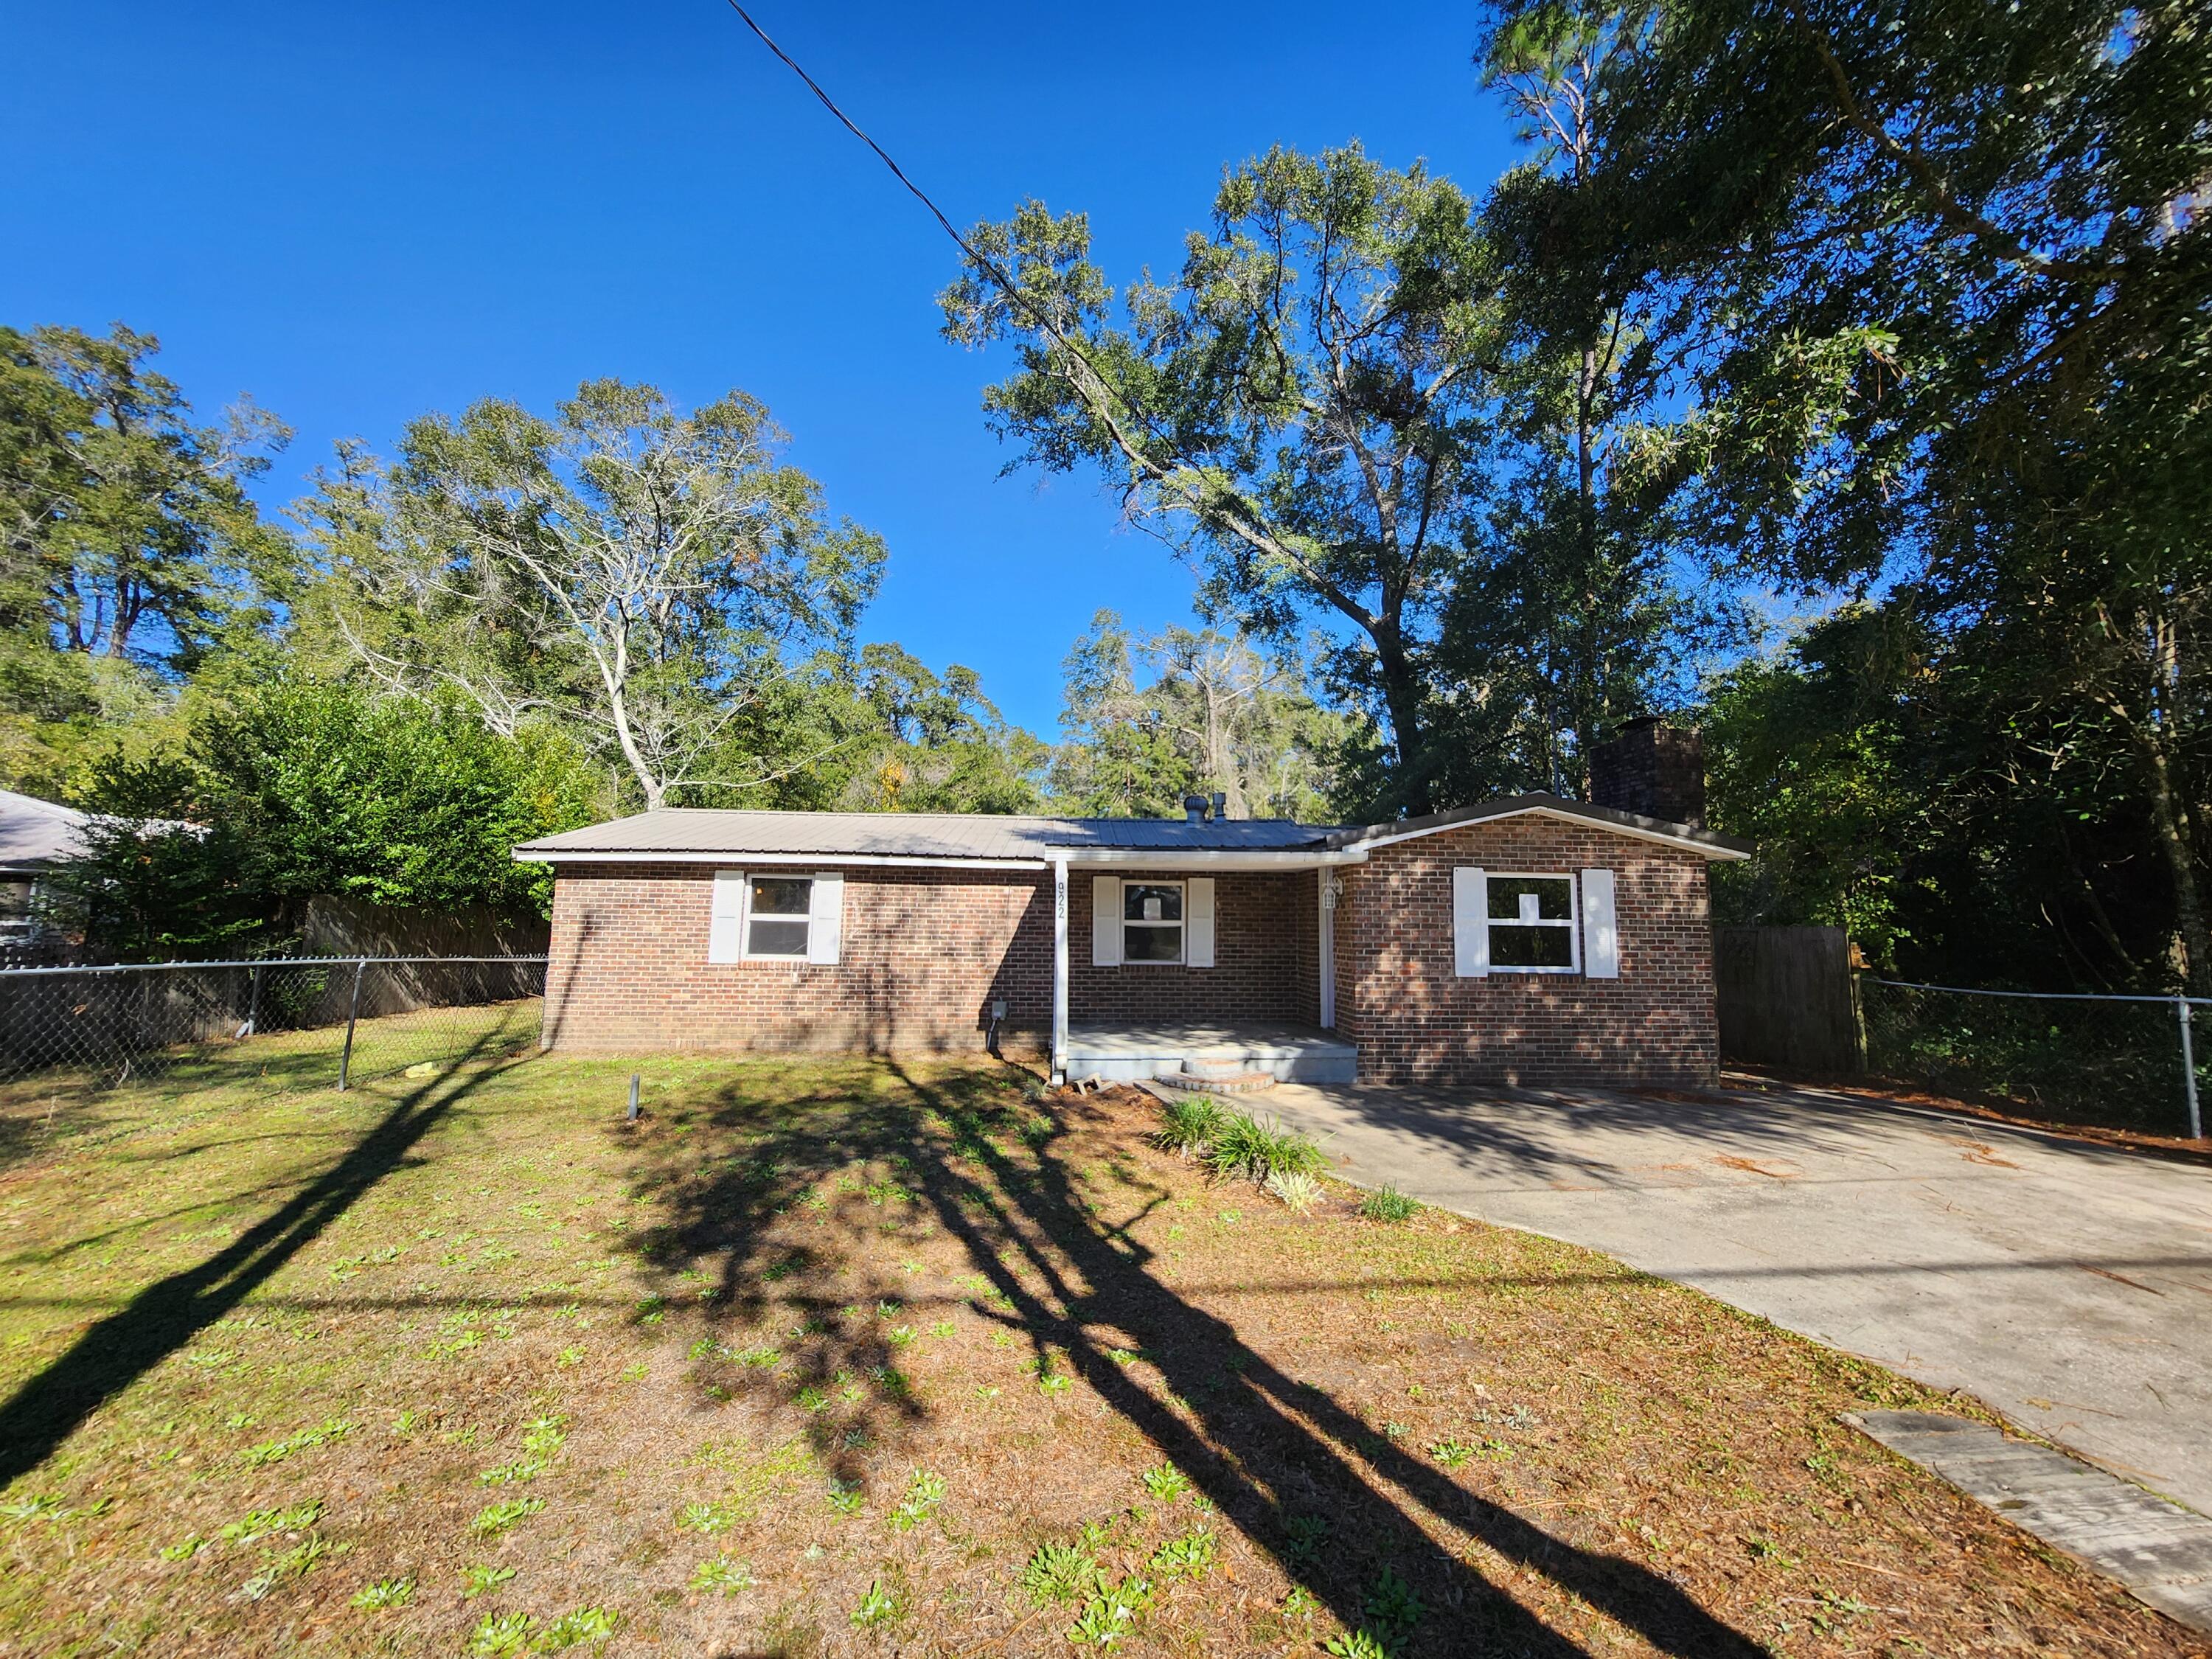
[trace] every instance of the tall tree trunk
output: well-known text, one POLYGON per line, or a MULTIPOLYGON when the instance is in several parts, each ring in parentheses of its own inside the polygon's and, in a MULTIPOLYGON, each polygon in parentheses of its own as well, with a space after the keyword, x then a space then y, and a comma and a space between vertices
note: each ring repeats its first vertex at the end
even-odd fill
POLYGON ((609 712, 622 755, 642 788, 647 811, 660 810, 665 804, 667 788, 665 781, 648 765, 635 736, 626 698, 626 672, 617 665, 626 659, 627 650, 619 643, 615 651, 615 663, 596 653, 607 697, 609 712))
POLYGON ((2212 996, 2212 931, 2209 931, 2194 857, 2194 821, 2185 793, 2176 788, 2175 765, 2161 731, 2136 727, 2137 745, 2148 771, 2154 833, 2168 868, 2174 892, 2175 927, 2184 953, 2184 984, 2191 995, 2212 996))
POLYGON ((1402 804, 1407 814, 1418 816, 1433 810, 1434 799, 1425 761, 1425 736, 1420 716, 1422 686, 1401 635, 1394 625, 1383 624, 1373 629, 1379 680, 1391 727, 1391 742, 1403 791, 1402 804))
POLYGON ((1575 439, 1577 466, 1577 543, 1581 604, 1580 626, 1577 630, 1577 674, 1581 682, 1574 700, 1579 769, 1577 793, 1588 796, 1589 754, 1599 740, 1602 701, 1597 642, 1601 628, 1595 581, 1598 556, 1594 427, 1599 376, 1598 356, 1594 342, 1583 349, 1578 368, 1575 439))
POLYGON ((2124 698, 2107 696, 2106 706, 2121 719, 2142 765, 2154 832, 2173 889, 2175 934, 2181 948, 2184 987, 2191 995, 2212 995, 2212 929, 2209 929, 2195 860, 2197 837, 2191 795, 2180 772, 2181 663, 2177 627, 2172 618, 2157 609, 2130 628, 2121 625, 2105 605, 2098 605, 2098 617, 2108 639, 2142 652, 2133 666, 2144 672, 2141 706, 2130 708, 2124 698))

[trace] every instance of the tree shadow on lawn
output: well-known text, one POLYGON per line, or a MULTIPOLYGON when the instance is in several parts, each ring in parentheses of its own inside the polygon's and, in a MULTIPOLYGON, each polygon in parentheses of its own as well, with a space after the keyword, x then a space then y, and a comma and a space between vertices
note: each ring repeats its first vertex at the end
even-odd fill
MULTIPOLYGON (((53 1064, 0 1078, 0 1176, 42 1156, 104 1146, 142 1133, 173 1128, 197 1117, 258 1103, 273 1097, 321 1091, 337 1082, 345 1047, 346 1024, 265 1030, 243 1039, 219 1036, 157 1048, 118 1048, 112 1056, 53 1064)), ((452 1068, 540 1050, 540 1000, 526 998, 502 1003, 431 1006, 359 1021, 348 1073, 354 1087, 388 1079, 426 1060, 441 1073, 452 1068)))
POLYGON ((22 1386, 0 1409, 0 1489, 43 1464, 103 1405, 236 1307, 385 1177, 410 1161, 416 1145, 465 1097, 521 1060, 514 1059, 458 1069, 501 1052, 496 1037, 488 1036, 481 1049, 461 1056, 455 1068, 399 1097, 379 1121, 331 1166, 227 1247, 198 1265, 151 1284, 122 1308, 85 1330, 72 1346, 22 1386))
MULTIPOLYGON (((805 1385, 892 1363, 883 1322, 823 1287, 839 1261, 771 1243, 767 1230, 825 1176, 867 1159, 890 1160, 990 1287, 969 1304, 977 1313, 1027 1337, 1041 1365, 1069 1367, 1142 1432, 1255 1544, 1350 1628, 1370 1625, 1364 1601, 1385 1564, 1410 1583, 1431 1612, 1411 1647, 1436 1653, 1490 1650, 1557 1657, 1585 1653, 1431 1535, 1417 1517, 1533 1569, 1670 1655, 1748 1659, 1764 1650, 1666 1579, 1628 1559, 1583 1551, 1483 1498, 1377 1436, 1358 1414, 1281 1370, 1242 1341, 1231 1323, 1192 1304, 1153 1273, 1152 1252, 1094 1209, 1056 1146, 1085 1105, 1062 1098, 1048 1122, 1022 1134, 1036 1160, 1032 1169, 1000 1145, 1014 1127, 1006 1074, 967 1071, 925 1080, 892 1060, 881 1065, 908 1092, 857 1101, 843 1091, 820 1091, 754 1127, 763 1108, 728 1088, 715 1115, 732 1129, 757 1127, 750 1154, 685 1176, 682 1164, 659 1171, 669 1219, 646 1243, 664 1261, 719 1257, 718 1309, 758 1319, 783 1302, 811 1310, 799 1362, 805 1385), (1110 1351, 1139 1348, 1190 1419, 1146 1390, 1110 1351), (1327 1547, 1302 1548, 1291 1521, 1318 1515, 1330 1528, 1327 1547), (763 1274, 789 1274, 793 1292, 770 1297, 763 1274)), ((835 1425, 815 1419, 817 1449, 839 1458, 835 1425)), ((896 1386, 884 1403, 911 1418, 919 1407, 896 1386)), ((1170 1197, 1155 1184, 1146 1213, 1170 1197)))

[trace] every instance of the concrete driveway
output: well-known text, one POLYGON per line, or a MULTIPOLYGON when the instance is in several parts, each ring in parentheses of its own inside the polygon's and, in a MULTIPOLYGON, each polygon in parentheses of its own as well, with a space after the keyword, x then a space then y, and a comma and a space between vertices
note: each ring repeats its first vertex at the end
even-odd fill
POLYGON ((2023 1425, 2206 1514, 2212 1514, 2212 1166, 2131 1153, 1881 1101, 1781 1087, 1669 1099, 1593 1091, 1487 1091, 1285 1085, 1255 1103, 1328 1140, 1341 1174, 1363 1185, 1392 1184, 1435 1206, 1589 1246, 1929 1383, 1968 1390, 2023 1425))

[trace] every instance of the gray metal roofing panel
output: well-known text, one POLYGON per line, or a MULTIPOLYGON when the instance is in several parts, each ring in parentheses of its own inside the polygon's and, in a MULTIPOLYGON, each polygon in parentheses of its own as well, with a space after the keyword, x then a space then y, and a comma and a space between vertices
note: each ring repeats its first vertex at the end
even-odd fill
POLYGON ((1194 825, 1183 819, 1061 818, 1015 816, 783 811, 676 808, 648 812, 532 841, 516 849, 520 855, 544 853, 759 854, 1005 859, 1040 859, 1060 848, 1275 850, 1313 846, 1331 830, 1279 820, 1217 820, 1194 825))
POLYGON ((1367 826, 1316 826, 1284 820, 1213 820, 1193 825, 1185 819, 1071 818, 1020 816, 665 809, 544 838, 519 847, 517 855, 576 854, 695 854, 710 857, 750 854, 1039 860, 1059 851, 1095 850, 1254 852, 1351 848, 1372 841, 1450 828, 1540 809, 1730 856, 1750 854, 1751 843, 1710 831, 1540 793, 1488 801, 1419 817, 1367 826))
POLYGON ((1038 821, 1053 828, 1048 832, 1050 844, 1063 847, 1146 850, 1198 848, 1218 850, 1283 850, 1313 847, 1333 832, 1332 826, 1305 825, 1287 820, 1214 820, 1194 825, 1184 820, 1087 818, 1038 821))

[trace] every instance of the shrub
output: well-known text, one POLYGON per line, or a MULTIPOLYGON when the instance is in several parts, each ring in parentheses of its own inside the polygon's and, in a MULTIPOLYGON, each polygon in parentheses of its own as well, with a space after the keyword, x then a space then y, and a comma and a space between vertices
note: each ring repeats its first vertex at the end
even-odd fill
POLYGON ((1278 1171, 1315 1177, 1328 1165, 1319 1145, 1304 1133, 1287 1128, 1273 1119, 1263 1120, 1242 1112, 1225 1115, 1203 1158, 1215 1175, 1220 1178, 1242 1177, 1263 1184, 1278 1171))
POLYGON ((1318 1178, 1309 1173, 1287 1170, 1278 1170, 1272 1172, 1265 1183, 1266 1190, 1295 1213, 1303 1213, 1313 1207, 1322 1197, 1322 1187, 1318 1178))
POLYGON ((1386 1185, 1368 1194, 1359 1206, 1359 1215, 1367 1219, 1388 1223, 1401 1223, 1409 1220, 1418 1214, 1422 1207, 1418 1201, 1392 1187, 1386 1185))
POLYGON ((1186 1158, 1206 1158, 1228 1121, 1229 1113, 1216 1099, 1194 1095, 1167 1103, 1162 1108, 1162 1127, 1154 1136, 1155 1143, 1165 1150, 1176 1152, 1186 1158))

